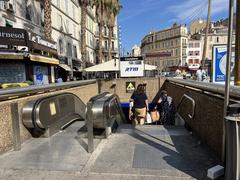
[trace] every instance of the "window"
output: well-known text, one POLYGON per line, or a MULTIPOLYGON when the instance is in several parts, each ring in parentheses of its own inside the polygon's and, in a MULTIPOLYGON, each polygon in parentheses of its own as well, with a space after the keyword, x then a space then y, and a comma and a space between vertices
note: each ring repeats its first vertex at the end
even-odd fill
POLYGON ((67 56, 71 57, 72 55, 72 47, 71 43, 67 43, 67 56))
POLYGON ((31 21, 33 16, 33 14, 32 5, 30 0, 26 0, 26 14, 25 15, 26 19, 31 21))
POLYGON ((107 36, 107 29, 108 28, 104 27, 104 35, 107 36))
POLYGON ((65 10, 66 14, 70 14, 68 12, 68 1, 70 0, 65 0, 65 10))
POLYGON ((188 62, 189 64, 193 64, 193 59, 189 59, 188 62))
POLYGON ((60 8, 60 0, 57 0, 57 7, 60 8))
POLYGON ((109 49, 108 48, 108 44, 107 41, 103 42, 105 43, 105 50, 109 49))
POLYGON ((199 56, 200 52, 199 51, 195 51, 195 55, 198 56, 199 56))
POLYGON ((219 43, 219 37, 217 37, 216 40, 217 43, 219 43))
POLYGON ((66 32, 69 33, 69 20, 66 20, 66 32))
POLYGON ((112 50, 114 50, 114 42, 112 40, 112 50))
POLYGON ((189 48, 193 48, 193 43, 189 43, 189 48))
POLYGON ((60 15, 58 15, 58 28, 61 29, 62 29, 63 25, 62 27, 63 23, 62 20, 62 16, 60 15))
POLYGON ((193 51, 189 51, 189 56, 192 56, 193 55, 193 51))
POLYGON ((0 1, 0 9, 4 9, 4 2, 2 1, 0 1))
POLYGON ((73 37, 76 38, 77 38, 76 35, 76 27, 73 23, 73 37))
POLYGON ((41 25, 44 26, 44 21, 45 23, 44 18, 44 7, 41 3, 41 25))
POLYGON ((76 59, 77 57, 77 48, 75 44, 73 47, 73 55, 76 59))
POLYGON ((195 64, 199 64, 199 59, 195 59, 194 62, 195 64))
POLYGON ((196 48, 199 48, 200 47, 200 43, 198 42, 196 42, 195 45, 196 48))
POLYGON ((72 4, 72 11, 73 15, 72 13, 72 17, 75 21, 75 6, 76 5, 72 4))
POLYGON ((63 43, 62 39, 59 39, 58 43, 59 45, 59 53, 62 54, 63 54, 64 50, 63 47, 63 43))

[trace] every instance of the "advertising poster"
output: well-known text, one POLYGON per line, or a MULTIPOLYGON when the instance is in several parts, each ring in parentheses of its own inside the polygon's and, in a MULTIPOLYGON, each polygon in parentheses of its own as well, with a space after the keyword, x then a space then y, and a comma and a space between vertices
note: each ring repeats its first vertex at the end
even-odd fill
POLYGON ((36 85, 40 85, 47 84, 49 83, 48 78, 48 69, 47 67, 39 66, 34 66, 34 84, 36 85))
MULTIPOLYGON (((220 83, 224 84, 225 82, 226 76, 225 78, 226 73, 226 69, 227 55, 227 45, 222 45, 220 46, 214 46, 213 49, 213 83, 220 83)), ((234 73, 233 75, 235 53, 234 52, 234 48, 232 52, 231 67, 231 81, 234 81, 234 73)))
POLYGON ((120 60, 120 73, 121 77, 143 77, 144 75, 144 62, 142 58, 136 57, 138 58, 130 57, 125 57, 125 58, 120 60))

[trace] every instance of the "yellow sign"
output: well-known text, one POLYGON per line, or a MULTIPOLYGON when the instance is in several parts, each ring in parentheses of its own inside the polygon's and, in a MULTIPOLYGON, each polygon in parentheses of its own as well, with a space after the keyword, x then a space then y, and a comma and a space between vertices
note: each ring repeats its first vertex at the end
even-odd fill
POLYGON ((133 92, 135 89, 135 82, 126 82, 126 92, 133 92))

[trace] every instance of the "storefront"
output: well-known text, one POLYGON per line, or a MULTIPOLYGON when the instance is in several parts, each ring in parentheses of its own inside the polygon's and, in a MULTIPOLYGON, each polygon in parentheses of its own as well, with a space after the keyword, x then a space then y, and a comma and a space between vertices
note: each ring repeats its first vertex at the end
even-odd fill
POLYGON ((47 40, 40 36, 34 33, 27 31, 23 29, 3 27, 0 27, 0 83, 12 83, 29 82, 36 85, 48 84, 54 82, 55 82, 54 71, 54 67, 60 63, 56 58, 57 56, 57 48, 55 42, 47 40))

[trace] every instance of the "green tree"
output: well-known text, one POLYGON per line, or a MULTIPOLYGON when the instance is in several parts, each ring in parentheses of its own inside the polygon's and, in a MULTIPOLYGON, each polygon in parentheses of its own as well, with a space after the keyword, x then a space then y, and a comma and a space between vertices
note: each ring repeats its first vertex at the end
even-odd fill
POLYGON ((102 59, 102 49, 103 33, 102 35, 103 28, 105 24, 106 16, 105 17, 106 9, 106 0, 92 0, 92 6, 95 6, 96 9, 95 13, 96 11, 96 18, 99 30, 99 38, 98 51, 97 56, 98 60, 97 63, 101 63, 103 62, 102 59))
POLYGON ((86 66, 86 25, 87 13, 87 9, 91 4, 91 0, 79 0, 79 3, 81 7, 81 56, 83 64, 82 65, 84 69, 86 66))
POLYGON ((106 22, 109 31, 108 38, 108 61, 111 60, 111 44, 112 40, 113 28, 114 28, 117 15, 119 14, 122 7, 119 2, 119 0, 106 0, 106 6, 107 18, 108 16, 107 20, 107 24, 106 22))
POLYGON ((51 34, 52 36, 52 31, 51 16, 51 0, 44 0, 44 33, 46 38, 50 40, 52 39, 51 34))

